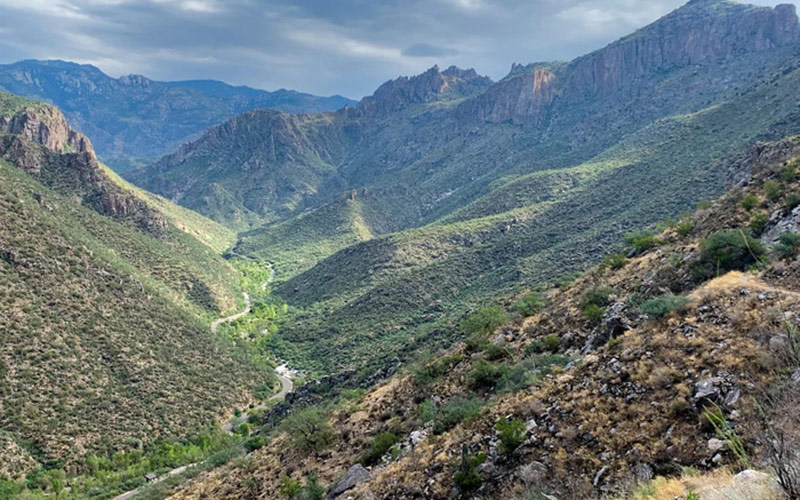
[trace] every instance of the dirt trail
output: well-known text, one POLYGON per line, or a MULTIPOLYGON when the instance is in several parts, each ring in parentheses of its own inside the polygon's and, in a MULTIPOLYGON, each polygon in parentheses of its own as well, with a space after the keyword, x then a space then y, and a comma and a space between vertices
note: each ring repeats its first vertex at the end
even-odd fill
MULTIPOLYGON (((275 373, 281 382, 281 390, 266 401, 260 405, 242 414, 240 417, 245 422, 250 412, 262 409, 266 407, 268 401, 283 398, 293 390, 293 383, 291 379, 279 373, 275 373)), ((245 309, 239 313, 223 318, 219 318, 211 323, 211 329, 212 333, 216 333, 219 325, 223 323, 234 321, 248 314, 251 310, 251 300, 248 292, 243 292, 243 296, 245 301, 245 309)), ((175 475, 181 474, 189 468, 198 464, 194 463, 173 469, 157 478, 148 484, 157 483, 175 475)), ((135 496, 141 492, 141 488, 137 488, 112 498, 111 500, 126 500, 135 496)), ((262 286, 262 290, 266 290, 269 284, 273 282, 275 273, 274 268, 270 263, 270 273, 267 280, 262 286)), ((232 433, 234 423, 239 419, 234 418, 221 428, 229 433, 232 433)))

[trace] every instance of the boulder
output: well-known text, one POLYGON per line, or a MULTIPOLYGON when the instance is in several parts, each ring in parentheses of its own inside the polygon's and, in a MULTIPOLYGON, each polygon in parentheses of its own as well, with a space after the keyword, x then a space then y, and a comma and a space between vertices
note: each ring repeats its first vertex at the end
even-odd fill
POLYGON ((337 483, 331 490, 327 498, 330 500, 336 498, 348 490, 352 489, 359 484, 370 480, 370 474, 361 464, 357 464, 350 467, 344 478, 337 483))

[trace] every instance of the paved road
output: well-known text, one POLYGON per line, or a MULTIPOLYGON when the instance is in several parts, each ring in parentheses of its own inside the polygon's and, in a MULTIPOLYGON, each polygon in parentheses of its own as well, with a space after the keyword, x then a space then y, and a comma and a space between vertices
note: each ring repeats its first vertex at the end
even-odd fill
MULTIPOLYGON (((148 484, 154 484, 162 481, 172 476, 177 475, 182 473, 189 468, 198 464, 194 463, 176 468, 159 477, 150 483, 148 484)), ((140 493, 141 488, 136 489, 125 493, 113 498, 112 500, 126 500, 140 493)))

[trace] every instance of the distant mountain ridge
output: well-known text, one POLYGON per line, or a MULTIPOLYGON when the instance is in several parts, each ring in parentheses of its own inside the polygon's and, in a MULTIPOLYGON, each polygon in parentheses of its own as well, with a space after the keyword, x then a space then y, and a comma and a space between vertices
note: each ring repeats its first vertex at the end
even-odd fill
POLYGON ((55 60, 44 61, 27 60, 0 66, 0 89, 25 97, 49 102, 59 107, 65 114, 73 127, 90 137, 100 157, 122 171, 128 163, 160 156, 195 138, 207 128, 248 110, 260 108, 273 108, 287 113, 328 111, 338 109, 355 102, 341 96, 321 97, 284 89, 271 92, 209 80, 197 80, 181 82, 158 82, 139 75, 128 75, 117 78, 110 77, 94 66, 55 60))

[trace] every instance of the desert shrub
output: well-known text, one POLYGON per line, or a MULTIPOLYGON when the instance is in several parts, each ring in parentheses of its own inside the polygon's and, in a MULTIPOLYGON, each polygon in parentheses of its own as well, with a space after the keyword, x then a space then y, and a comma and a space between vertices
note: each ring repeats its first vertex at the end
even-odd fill
POLYGON ((433 400, 427 399, 418 405, 417 413, 421 421, 424 423, 430 422, 435 420, 437 416, 437 409, 435 404, 433 400))
POLYGON ((661 318, 674 311, 683 309, 689 301, 687 297, 672 295, 674 294, 667 294, 645 301, 640 308, 643 313, 654 318, 661 318))
POLYGON ((551 334, 539 339, 537 339, 531 342, 526 349, 526 355, 543 353, 544 352, 556 352, 560 346, 560 339, 558 334, 551 334))
POLYGON ((460 423, 469 421, 479 415, 482 410, 482 401, 475 398, 467 398, 459 396, 455 396, 445 405, 441 408, 436 417, 434 425, 434 433, 439 434, 448 431, 460 423))
POLYGON ((523 316, 531 316, 540 310, 545 305, 538 293, 534 292, 529 292, 513 305, 511 310, 523 316))
POLYGON ((789 163, 778 175, 782 182, 790 182, 794 180, 797 176, 798 171, 795 163, 789 163))
POLYGON ((252 452, 265 446, 268 442, 265 436, 257 435, 251 437, 244 442, 244 447, 248 452, 252 452))
POLYGON ((509 454, 515 450, 524 442, 526 435, 526 423, 519 419, 509 419, 502 417, 495 425, 500 443, 500 447, 502 452, 509 454))
POLYGON ((790 232, 784 232, 779 237, 779 242, 775 247, 775 251, 780 257, 789 258, 796 256, 800 247, 800 233, 790 232))
POLYGON ((465 348, 468 353, 480 352, 488 348, 490 344, 489 340, 485 334, 479 333, 471 335, 465 340, 465 348))
POLYGON ((482 483, 482 479, 479 473, 479 467, 486 461, 486 455, 482 453, 472 455, 468 453, 466 445, 462 445, 462 453, 461 462, 457 471, 453 476, 453 480, 457 488, 463 493, 473 491, 479 488, 482 483))
POLYGON ((327 416, 318 408, 311 407, 299 411, 288 416, 281 424, 282 428, 288 435, 293 445, 299 449, 319 451, 328 446, 334 440, 334 432, 327 420, 327 416))
POLYGON ((470 314, 461 322, 460 327, 462 331, 468 335, 482 334, 486 334, 490 333, 498 327, 505 323, 509 319, 506 313, 499 305, 494 305, 479 310, 470 314))
POLYGON ((752 217, 748 225, 752 235, 756 237, 760 236, 766 228, 769 219, 766 214, 757 214, 752 217))
POLYGON ((778 201, 782 197, 782 192, 781 187, 779 183, 774 181, 768 181, 764 183, 764 189, 767 199, 772 202, 778 201))
POLYGON ((496 391, 501 394, 517 392, 525 389, 537 383, 540 379, 540 373, 537 366, 538 362, 534 359, 527 359, 510 366, 506 372, 497 383, 496 391))
POLYGON ((742 208, 749 212, 758 205, 758 198, 754 193, 749 193, 741 199, 740 204, 742 208))
POLYGON ((550 354, 536 359, 537 369, 543 374, 547 374, 551 372, 554 367, 561 367, 565 366, 569 363, 570 359, 566 356, 559 354, 550 354))
POLYGON ((726 419, 722 410, 718 405, 712 403, 712 406, 705 409, 703 415, 713 428, 719 439, 725 442, 728 448, 736 458, 742 469, 750 469, 750 458, 746 446, 735 430, 726 419))
POLYGON ((414 370, 413 375, 415 380, 422 385, 428 385, 432 383, 441 376, 445 374, 463 359, 463 356, 457 355, 441 357, 434 361, 425 360, 414 370))
POLYGON ((719 272, 726 272, 734 270, 744 270, 751 265, 756 263, 766 253, 762 244, 740 230, 729 230, 714 232, 701 241, 701 262, 706 266, 706 270, 712 273, 719 272))
POLYGON ((390 432, 385 432, 379 434, 374 437, 369 447, 360 457, 358 461, 365 466, 372 466, 378 464, 386 453, 390 450, 392 446, 398 442, 398 437, 394 434, 390 432))
POLYGON ((697 203, 697 210, 705 210, 710 209, 713 205, 714 204, 710 201, 702 201, 697 203))
POLYGON ((677 233, 681 236, 687 236, 693 232, 694 228, 694 222, 691 216, 690 216, 679 219, 674 228, 677 233))
POLYGON ((606 255, 603 259, 601 265, 602 268, 606 268, 614 270, 618 270, 623 268, 626 265, 627 261, 626 255, 623 253, 617 253, 606 255))
POLYGON ((494 361, 510 357, 512 353, 511 349, 503 343, 497 344, 491 343, 484 350, 486 358, 490 360, 494 361))
POLYGON ((304 500, 323 500, 327 497, 325 496, 326 491, 324 487, 319 484, 317 476, 314 474, 310 474, 306 480, 306 485, 304 489, 304 500))
POLYGON ((800 195, 793 193, 786 195, 785 200, 786 206, 789 210, 793 210, 800 205, 800 195))
POLYGON ((591 288, 584 293, 581 303, 582 307, 589 305, 596 305, 602 307, 604 307, 608 305, 610 301, 610 296, 615 293, 615 289, 605 286, 600 287, 595 287, 591 288))
POLYGON ((649 230, 641 231, 629 234, 624 239, 625 243, 631 247, 635 255, 640 255, 653 248, 663 243, 656 237, 654 232, 649 230))
POLYGON ((595 325, 600 323, 605 314, 605 310, 604 308, 594 304, 590 304, 583 307, 582 312, 583 317, 589 321, 590 323, 595 325))
POLYGON ((302 486, 300 482, 289 477, 285 475, 280 477, 280 484, 278 490, 281 494, 290 499, 294 499, 300 496, 302 490, 302 486))
POLYGON ((501 363, 499 364, 482 360, 475 363, 467 374, 468 387, 476 390, 481 389, 486 389, 495 386, 499 379, 506 373, 508 369, 506 365, 501 363))

